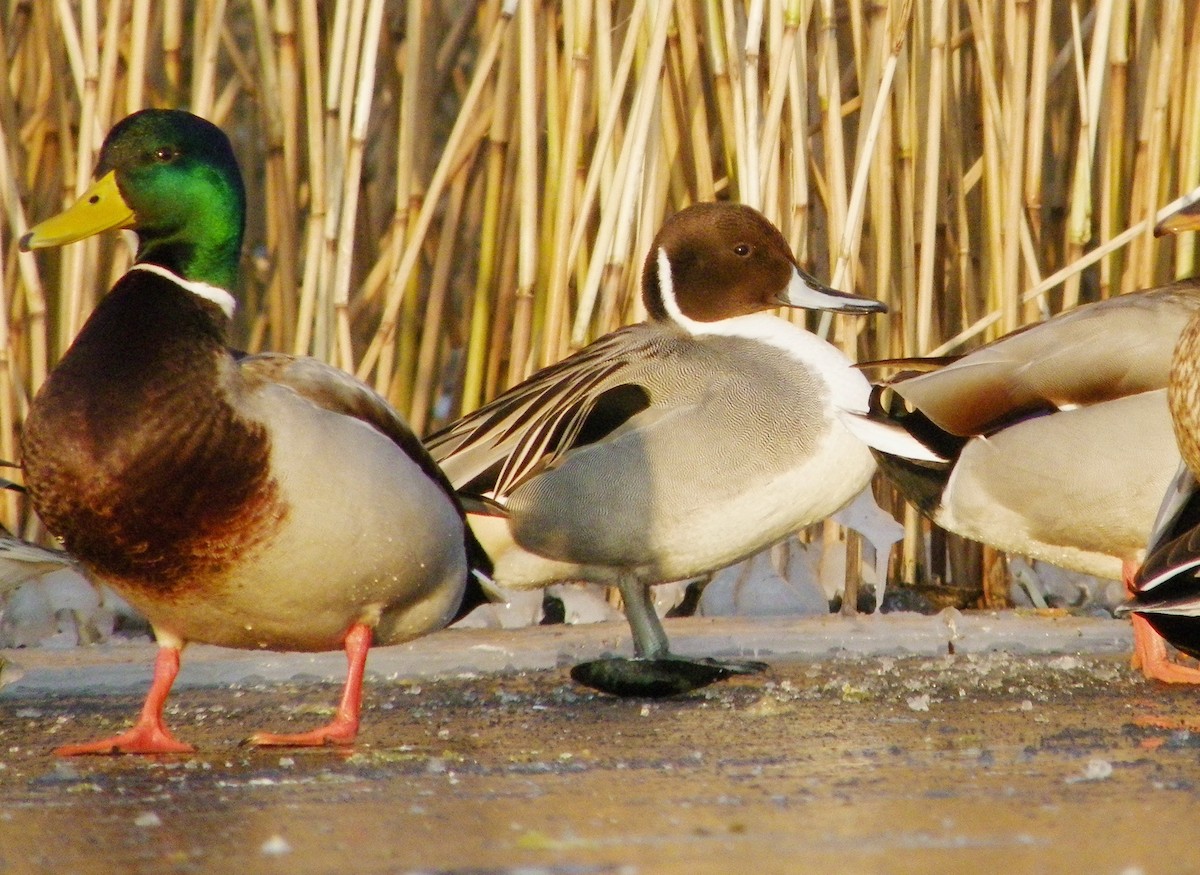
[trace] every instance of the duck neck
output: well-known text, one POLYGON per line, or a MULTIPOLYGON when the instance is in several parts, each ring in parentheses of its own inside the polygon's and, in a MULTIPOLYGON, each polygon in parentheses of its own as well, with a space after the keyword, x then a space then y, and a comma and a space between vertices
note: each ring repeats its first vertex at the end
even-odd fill
POLYGON ((213 179, 205 179, 206 184, 193 184, 178 192, 171 210, 156 202, 138 206, 138 263, 160 266, 186 281, 215 287, 231 294, 236 287, 245 220, 245 196, 239 179, 230 173, 213 179))
POLYGON ((202 283, 231 293, 237 286, 241 236, 239 231, 232 234, 211 234, 196 238, 181 232, 168 235, 140 235, 137 258, 139 264, 156 265, 189 282, 202 283))

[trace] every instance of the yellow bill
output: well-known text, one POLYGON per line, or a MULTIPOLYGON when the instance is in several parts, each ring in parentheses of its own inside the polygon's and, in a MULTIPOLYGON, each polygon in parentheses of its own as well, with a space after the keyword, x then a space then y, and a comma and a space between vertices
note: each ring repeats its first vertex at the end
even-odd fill
POLYGON ((64 211, 39 223, 21 238, 20 247, 23 251, 59 246, 75 242, 110 229, 131 227, 135 215, 126 203, 118 188, 114 172, 109 172, 90 186, 73 205, 64 211))

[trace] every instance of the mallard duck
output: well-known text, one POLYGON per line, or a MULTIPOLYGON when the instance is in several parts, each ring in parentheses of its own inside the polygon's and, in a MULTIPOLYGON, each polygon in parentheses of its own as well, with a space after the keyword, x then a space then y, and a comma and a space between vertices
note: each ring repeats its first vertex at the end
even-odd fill
POLYGON ((781 305, 856 313, 883 312, 881 303, 828 289, 800 269, 782 234, 751 207, 705 202, 676 213, 663 224, 644 262, 641 291, 650 320, 608 334, 566 359, 543 370, 426 440, 428 448, 461 493, 504 508, 507 518, 471 518, 496 563, 495 581, 502 586, 530 589, 569 579, 618 586, 633 635, 635 659, 605 659, 576 666, 571 675, 590 687, 621 695, 664 695, 690 690, 734 673, 762 670, 761 662, 689 660, 674 656, 649 599, 649 586, 699 576, 750 556, 798 529, 838 511, 866 486, 875 468, 868 449, 843 423, 845 411, 866 411, 870 386, 838 349, 768 311, 781 305))
MULTIPOLYGON (((1200 580, 1196 577, 1200 562, 1200 490, 1197 486, 1197 474, 1200 470, 1200 312, 1189 319, 1174 347, 1167 392, 1171 422, 1182 460, 1168 489, 1150 535, 1145 561, 1135 575, 1133 597, 1118 609, 1149 625, 1180 651, 1200 659, 1200 580)), ((1156 233, 1200 230, 1200 204, 1194 204, 1159 223, 1156 233)), ((1192 670, 1191 682, 1200 682, 1200 671, 1192 670)))
MULTIPOLYGON (((1200 307, 1200 282, 1186 281, 1078 307, 1006 336, 951 362, 902 359, 901 366, 933 369, 897 375, 875 387, 872 417, 900 428, 938 459, 913 461, 899 442, 877 456, 881 468, 918 508, 944 529, 997 548, 1103 578, 1124 580, 1129 587, 1164 492, 1180 460, 1167 411, 1166 385, 1173 342, 1200 307)), ((1197 682, 1200 673, 1168 661, 1161 640, 1139 621, 1135 625, 1135 660, 1148 676, 1170 681, 1197 682)))
POLYGON ((350 744, 358 730, 362 679, 369 645, 400 642, 445 626, 460 611, 471 576, 487 564, 470 533, 454 491, 413 434, 383 399, 347 374, 312 359, 277 354, 241 355, 225 347, 235 302, 245 206, 242 180, 229 141, 215 125, 184 111, 144 110, 119 121, 104 141, 94 183, 70 209, 34 227, 20 242, 24 250, 61 245, 110 229, 129 228, 138 235, 137 260, 98 305, 31 405, 23 436, 23 468, 33 506, 47 527, 90 575, 120 593, 149 620, 159 646, 151 687, 134 728, 110 738, 58 748, 57 754, 188 752, 164 724, 162 712, 186 643, 194 641, 236 648, 311 651, 345 649, 350 666, 338 713, 327 726, 297 734, 256 733, 248 741, 260 745, 350 744))

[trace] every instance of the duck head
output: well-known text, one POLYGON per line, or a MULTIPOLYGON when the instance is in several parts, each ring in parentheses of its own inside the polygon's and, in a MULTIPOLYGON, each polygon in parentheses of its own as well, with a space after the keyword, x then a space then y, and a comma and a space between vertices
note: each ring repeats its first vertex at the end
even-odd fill
POLYGON ((69 209, 36 225, 19 241, 23 251, 65 245, 111 229, 131 229, 138 237, 137 263, 158 265, 185 279, 228 289, 235 287, 245 216, 245 195, 241 175, 229 140, 219 128, 204 119, 182 110, 147 109, 130 115, 113 127, 102 145, 94 182, 69 209))
POLYGON ((887 311, 882 302, 831 289, 801 269, 781 232, 756 209, 733 203, 699 203, 676 213, 663 224, 646 258, 642 276, 644 303, 651 318, 662 321, 710 323, 784 306, 862 314, 887 311))

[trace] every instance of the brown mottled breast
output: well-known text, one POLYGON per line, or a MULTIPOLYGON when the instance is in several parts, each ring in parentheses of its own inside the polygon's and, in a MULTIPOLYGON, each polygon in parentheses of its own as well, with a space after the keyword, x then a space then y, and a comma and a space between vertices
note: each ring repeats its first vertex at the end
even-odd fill
POLYGON ((126 275, 102 302, 34 401, 23 435, 24 469, 36 512, 67 549, 95 574, 115 584, 173 594, 209 584, 271 535, 287 512, 269 472, 270 438, 261 424, 240 417, 227 391, 235 367, 224 348, 224 315, 213 305, 157 275, 136 270, 126 275))
POLYGON ((1181 334, 1174 353, 1168 385, 1168 402, 1176 437, 1182 457, 1194 474, 1200 473, 1200 313, 1191 319, 1181 334))

